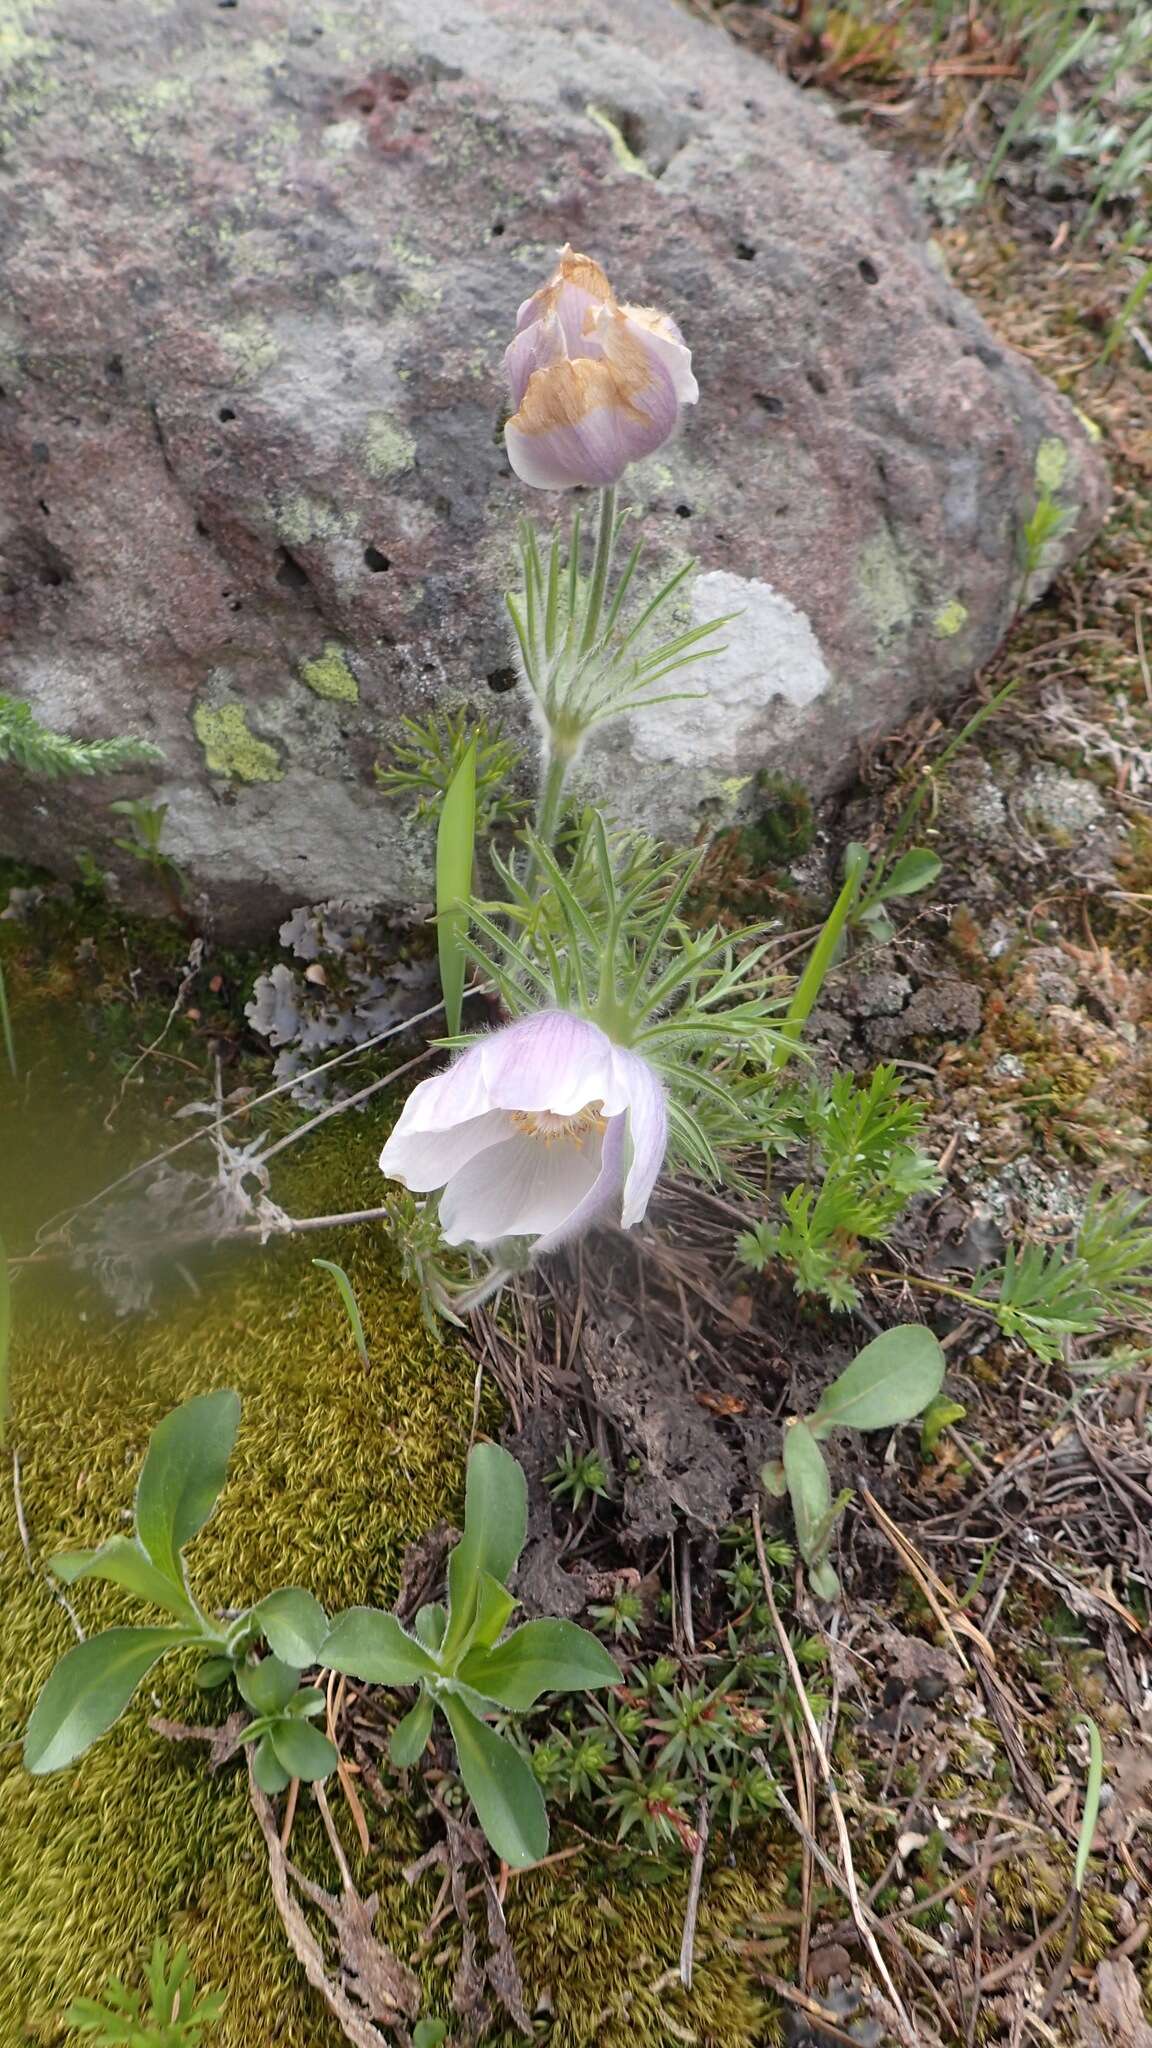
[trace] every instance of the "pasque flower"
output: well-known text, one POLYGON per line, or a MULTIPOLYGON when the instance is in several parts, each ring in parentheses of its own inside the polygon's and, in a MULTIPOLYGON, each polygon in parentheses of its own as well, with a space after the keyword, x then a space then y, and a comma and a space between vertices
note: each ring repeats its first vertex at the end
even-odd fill
POLYGON ((699 395, 689 351, 675 323, 665 312, 618 303, 600 265, 565 245, 552 278, 520 307, 515 338, 503 358, 514 410, 504 430, 511 467, 526 484, 561 491, 578 485, 602 487, 616 483, 632 461, 656 451, 675 431, 682 405, 694 403, 699 395))
POLYGON ((644 1058, 613 1043, 597 1024, 557 1009, 526 1017, 477 1041, 445 1070, 415 1087, 381 1155, 380 1168, 418 1194, 441 1189, 440 1225, 446 1243, 486 1246, 514 1236, 533 1239, 533 1253, 543 1253, 608 1217, 628 1227, 643 1218, 668 1142, 663 1086, 644 1058))

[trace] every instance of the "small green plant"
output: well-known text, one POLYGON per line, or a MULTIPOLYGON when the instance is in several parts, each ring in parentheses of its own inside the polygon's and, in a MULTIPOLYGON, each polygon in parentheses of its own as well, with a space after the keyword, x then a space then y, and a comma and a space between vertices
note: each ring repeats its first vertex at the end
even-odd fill
POLYGON ((569 1440, 564 1446, 557 1464, 547 1476, 546 1483, 554 1498, 567 1501, 575 1513, 587 1498, 605 1498, 608 1492, 608 1474, 599 1453, 592 1449, 578 1450, 569 1440))
MULTIPOLYGON (((861 929, 874 941, 885 944, 894 934, 895 927, 886 906, 892 902, 922 893, 933 885, 941 873, 943 863, 929 848, 913 847, 894 855, 891 844, 877 859, 871 878, 861 884, 851 921, 854 928, 861 929)), ((853 844, 847 849, 846 864, 854 857, 867 859, 866 849, 853 844)))
POLYGON ((116 1627, 89 1637, 67 1653, 52 1670, 30 1715, 24 1743, 24 1764, 36 1776, 72 1765, 123 1713, 138 1687, 159 1660, 173 1651, 199 1650, 198 1683, 209 1690, 232 1679, 255 1717, 244 1730, 243 1741, 255 1743, 254 1771, 265 1791, 280 1789, 293 1777, 323 1779, 339 1761, 331 1743, 308 1723, 323 1706, 323 1694, 299 1684, 302 1671, 315 1663, 328 1626, 324 1611, 311 1594, 296 1588, 280 1589, 226 1623, 215 1622, 199 1605, 189 1580, 184 1551, 212 1514, 223 1485, 241 1414, 237 1395, 228 1390, 193 1398, 164 1418, 153 1431, 138 1479, 132 1535, 114 1534, 95 1550, 61 1553, 51 1560, 52 1570, 69 1585, 93 1578, 114 1584, 172 1618, 165 1625, 116 1627), (261 1643, 271 1653, 256 1660, 261 1643))
POLYGON ((116 838, 114 845, 131 856, 162 889, 174 914, 183 921, 187 917, 183 900, 183 879, 179 867, 163 849, 162 841, 169 808, 167 804, 151 805, 142 800, 125 799, 113 802, 108 807, 111 812, 126 819, 129 827, 129 835, 116 838))
POLYGON ((453 1739, 460 1776, 488 1841, 503 1860, 516 1868, 538 1861, 548 1852, 548 1824, 541 1787, 523 1750, 489 1724, 490 1713, 522 1714, 546 1693, 582 1691, 619 1684, 622 1673, 596 1637, 564 1620, 533 1620, 503 1635, 517 1601, 506 1585, 519 1559, 527 1534, 527 1492, 523 1471, 515 1459, 494 1444, 479 1444, 469 1454, 463 1536, 448 1559, 447 1602, 421 1607, 410 1634, 392 1612, 355 1608, 335 1620, 320 1652, 323 1664, 366 1683, 419 1689, 416 1701, 392 1733, 390 1755, 397 1769, 415 1765, 428 1743, 437 1709, 444 1715, 453 1739))
POLYGON ((903 1092, 894 1066, 880 1065, 862 1087, 849 1074, 838 1075, 829 1088, 814 1087, 800 1100, 793 1120, 796 1135, 823 1153, 823 1179, 817 1184, 802 1182, 783 1198, 779 1221, 760 1220, 737 1240, 737 1256, 757 1273, 777 1259, 791 1272, 797 1294, 820 1294, 836 1309, 850 1308, 859 1299, 854 1277, 864 1262, 863 1243, 885 1237, 910 1200, 939 1186, 937 1169, 915 1144, 924 1123, 921 1105, 903 1092))
POLYGON ((837 1520, 851 1496, 848 1490, 833 1498, 829 1470, 819 1444, 837 1429, 849 1428, 865 1431, 897 1427, 925 1411, 939 1394, 945 1370, 944 1352, 932 1333, 922 1324, 898 1326, 873 1340, 826 1390, 810 1417, 791 1419, 785 1426, 781 1462, 767 1465, 761 1474, 766 1490, 774 1497, 790 1496, 798 1545, 814 1593, 829 1601, 839 1594, 839 1582, 828 1556, 837 1520))
POLYGON ((462 706, 456 713, 435 715, 422 723, 404 717, 399 724, 407 738, 394 745, 390 762, 375 764, 376 785, 387 794, 416 797, 415 819, 422 823, 438 817, 445 795, 471 746, 475 744, 475 791, 477 832, 486 833, 501 825, 516 825, 529 807, 527 800, 516 797, 508 788, 522 760, 519 748, 498 732, 493 732, 485 718, 474 718, 462 706))
POLYGON ((144 1970, 145 1992, 129 1990, 116 1976, 109 1980, 105 2003, 86 1999, 75 2000, 65 2016, 67 2026, 91 2039, 93 2048, 200 2048, 204 2033, 219 2021, 225 2005, 224 1994, 207 1987, 200 1993, 190 1967, 187 1947, 179 1946, 169 1961, 167 1942, 158 1936, 144 1970))
POLYGON ((639 1639, 644 1618, 644 1603, 642 1594, 618 1582, 610 1603, 592 1606, 589 1611, 598 1628, 618 1641, 628 1637, 639 1639))

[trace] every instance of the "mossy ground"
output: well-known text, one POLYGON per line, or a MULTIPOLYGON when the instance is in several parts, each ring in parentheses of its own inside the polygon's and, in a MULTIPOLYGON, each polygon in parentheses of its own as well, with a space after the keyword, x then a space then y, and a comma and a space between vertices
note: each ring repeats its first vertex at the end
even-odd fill
MULTIPOLYGON (((331 1609, 394 1596, 405 1546, 442 1516, 457 1514, 476 1396, 472 1363, 455 1346, 431 1340, 380 1233, 323 1233, 263 1251, 244 1249, 172 1272, 153 1315, 117 1321, 83 1278, 59 1266, 23 1269, 17 1284, 11 1431, 34 1558, 99 1541, 126 1518, 149 1429, 189 1395, 231 1384, 244 1400, 240 1437, 219 1509, 190 1554, 197 1585, 208 1604, 238 1606, 281 1583, 309 1586, 331 1609), (367 1331, 372 1370, 362 1369, 332 1279, 310 1263, 318 1255, 340 1260, 353 1280, 367 1331)), ((210 1777, 199 1745, 176 1745, 148 1730, 148 1715, 210 1719, 216 1702, 195 1691, 191 1664, 163 1666, 114 1731, 68 1773, 33 1781, 20 1764, 20 1734, 41 1681, 72 1640, 68 1619, 23 1556, 11 1485, 0 1508, 5 1654, 0 1699, 0 2043, 62 2044, 70 1999, 99 1995, 112 1972, 132 1980, 157 1933, 188 1942, 197 1976, 228 1991, 218 2048, 334 2048, 344 2038, 293 1959, 271 1899, 264 1853, 240 1767, 210 1777)), ((585 1854, 513 1883, 508 1919, 530 1997, 551 2009, 549 2040, 575 2048, 686 2040, 732 2048, 775 2037, 737 1952, 740 1933, 768 1910, 785 1884, 770 1843, 754 1856, 765 1874, 720 1869, 705 1890, 692 1995, 675 1984, 687 1874, 654 1888, 616 1874, 610 1852, 585 1854)), ((160 1123, 153 1087, 132 1107, 133 1128, 102 1128, 132 1041, 102 1024, 90 1035, 56 999, 72 986, 65 965, 37 999, 10 956, 25 1075, 19 1108, 2 1111, 9 1144, 2 1226, 18 1254, 47 1208, 96 1188, 160 1123)), ((371 1810, 373 1853, 357 1865, 363 1891, 380 1892, 380 1932, 422 1976, 426 2011, 446 2014, 459 1942, 451 1923, 423 1950, 418 1939, 435 1903, 435 1876, 410 1890, 401 1870, 429 1839, 399 1803, 385 1816, 371 1810)), ((275 1193, 294 1213, 327 1213, 374 1202, 384 1109, 337 1119, 286 1160, 275 1193)), ((292 1855, 322 1883, 337 1882, 330 1852, 306 1795, 296 1818, 292 1855)), ((74 1595, 86 1629, 143 1617, 123 1595, 89 1585, 74 1595)), ((496 1403, 481 1391, 480 1424, 498 1425, 496 1403)), ((355 1835, 337 1796, 336 1815, 351 1848, 355 1835)), ((137 1017, 134 1034, 146 1041, 154 1020, 137 1017)))

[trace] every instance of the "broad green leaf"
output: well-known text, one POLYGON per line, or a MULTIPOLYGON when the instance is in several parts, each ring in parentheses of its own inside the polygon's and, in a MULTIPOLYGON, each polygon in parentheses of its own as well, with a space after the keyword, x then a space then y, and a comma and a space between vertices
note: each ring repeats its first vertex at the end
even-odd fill
POLYGON ((235 1668, 232 1658, 225 1655, 208 1657, 201 1663, 195 1674, 195 1682, 200 1690, 211 1691, 216 1689, 232 1676, 235 1668))
POLYGON ((34 1706, 25 1736, 23 1761, 32 1775, 42 1775, 68 1766, 116 1722, 147 1672, 168 1650, 184 1646, 194 1639, 189 1629, 174 1627, 138 1628, 115 1628, 80 1643, 57 1662, 34 1706))
POLYGON ((477 1444, 468 1457, 464 1533, 448 1561, 449 1623, 443 1646, 443 1657, 449 1666, 469 1636, 476 1613, 479 1573, 486 1572, 499 1582, 506 1582, 519 1559, 527 1533, 527 1491, 524 1473, 515 1458, 494 1443, 477 1444))
POLYGON ((257 1715, 279 1714, 296 1693, 299 1681, 299 1670, 288 1665, 273 1655, 256 1663, 237 1665, 236 1682, 242 1697, 257 1715))
POLYGON ((190 1602, 181 1589, 153 1564, 136 1539, 116 1534, 94 1550, 59 1553, 49 1560, 53 1573, 68 1585, 86 1579, 99 1579, 119 1586, 133 1593, 141 1600, 187 1619, 194 1618, 190 1602))
POLYGON ((447 1611, 443 1603, 427 1603, 418 1611, 413 1622, 414 1633, 422 1645, 431 1652, 438 1652, 442 1643, 447 1623, 447 1611))
POLYGON ((515 1748, 474 1715, 460 1699, 447 1694, 439 1701, 452 1729, 461 1779, 474 1807, 484 1835, 497 1854, 512 1867, 522 1868, 541 1860, 548 1848, 548 1823, 542 1792, 527 1761, 515 1748))
POLYGON ((819 1598, 828 1602, 834 1601, 839 1597, 840 1587, 838 1576, 831 1564, 826 1559, 808 1567, 808 1580, 813 1593, 819 1598))
POLYGON ((412 2048, 441 2048, 441 2044, 446 2040, 448 2033, 447 2023, 437 2019, 429 2019, 418 2020, 412 2035, 412 2048))
POLYGON ((330 1273, 339 1291, 362 1364, 368 1369, 370 1364, 364 1327, 352 1283, 343 1267, 333 1261, 314 1257, 311 1264, 330 1273))
POLYGON ((323 1646, 320 1660, 325 1666, 367 1682, 392 1686, 413 1684, 437 1671, 437 1664, 420 1643, 406 1633, 392 1613, 368 1608, 354 1608, 336 1619, 323 1646))
POLYGON ((486 1698, 512 1711, 526 1711, 544 1693, 590 1690, 622 1683, 622 1673, 613 1658, 595 1636, 570 1622, 557 1619, 540 1619, 525 1623, 504 1642, 492 1648, 470 1648, 459 1666, 459 1678, 486 1698))
MULTIPOLYGON (((10 1409, 11 1281, 4 1240, 0 1237, 0 1447, 5 1443, 10 1409)), ((6 1012, 2 1000, 3 980, 0 966, 0 1022, 6 1023, 6 1012)), ((9 1054, 14 1075, 16 1070, 9 1039, 9 1054)))
POLYGON ((830 1476, 823 1455, 810 1430, 802 1420, 796 1420, 786 1426, 783 1439, 783 1462, 793 1513, 798 1547, 805 1562, 810 1568, 820 1563, 827 1540, 832 1504, 830 1476))
POLYGON ((936 854, 925 848, 913 848, 901 855, 883 881, 879 892, 882 899, 901 896, 911 896, 929 887, 942 872, 942 863, 936 854))
POLYGON ((468 1639, 468 1650, 488 1648, 498 1641, 517 1603, 514 1595, 508 1592, 503 1584, 485 1570, 477 1574, 474 1618, 468 1639))
POLYGON ((437 934, 440 975, 448 1033, 459 1033, 467 960, 462 942, 468 931, 473 872, 476 811, 476 742, 473 738, 445 792, 437 834, 436 873, 437 934))
POLYGON ((258 1786, 267 1796, 274 1796, 287 1788, 294 1774, 289 1772, 280 1764, 269 1736, 264 1736, 256 1746, 253 1755, 253 1775, 258 1786))
POLYGON ((892 1427, 910 1420, 930 1404, 940 1390, 946 1367, 945 1355, 933 1334, 922 1324, 908 1324, 887 1331, 864 1347, 849 1367, 825 1391, 808 1423, 813 1437, 822 1438, 835 1428, 850 1427, 865 1431, 892 1427))
POLYGON ((431 1733, 434 1713, 433 1701, 423 1692, 417 1702, 395 1727, 389 1741, 389 1756, 397 1769, 406 1769, 415 1764, 424 1751, 431 1733))
POLYGON ((250 1619, 257 1624, 274 1654, 284 1662, 302 1669, 317 1664, 330 1625, 324 1610, 311 1593, 297 1588, 282 1588, 268 1595, 252 1611, 250 1619))
POLYGON ((153 1430, 138 1482, 136 1497, 136 1532, 143 1547, 155 1566, 177 1585, 184 1584, 180 1552, 210 1517, 223 1484, 240 1417, 240 1399, 231 1389, 191 1399, 165 1417, 153 1430))
POLYGON ((1100 1809, 1104 1767, 1102 1746, 1099 1728, 1089 1716, 1078 1716, 1078 1724, 1086 1728, 1089 1740, 1090 1756, 1085 1792, 1085 1801, 1079 1834, 1074 1873, 1074 1888, 1079 1894, 1083 1889, 1100 1809))
POLYGON ((324 1691, 317 1687, 300 1688, 288 1702, 285 1712, 290 1716, 302 1718, 310 1718, 318 1715, 326 1709, 327 1697, 324 1691))
POLYGON ((336 1769, 339 1761, 336 1749, 326 1736, 308 1722, 294 1719, 283 1719, 275 1722, 270 1729, 268 1738, 282 1767, 293 1776, 311 1782, 325 1778, 336 1769))
POLYGON ((761 1469, 761 1482, 766 1492, 771 1498, 782 1499, 787 1491, 787 1480, 782 1463, 778 1460, 770 1460, 761 1469))

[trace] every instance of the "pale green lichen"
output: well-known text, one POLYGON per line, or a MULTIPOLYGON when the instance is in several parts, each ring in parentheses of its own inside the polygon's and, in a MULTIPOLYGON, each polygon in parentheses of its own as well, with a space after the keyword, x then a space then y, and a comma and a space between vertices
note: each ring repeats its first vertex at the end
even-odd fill
POLYGON ((193 727, 203 749, 207 766, 212 774, 251 784, 271 782, 281 779, 283 771, 275 748, 252 733, 243 707, 233 702, 213 707, 199 704, 193 712, 193 727))
POLYGON ((403 473, 414 465, 416 451, 415 442, 400 422, 387 412, 379 412, 370 417, 363 435, 364 464, 374 478, 383 478, 403 473))
POLYGON ((218 332, 219 346, 229 362, 235 382, 245 384, 252 383, 278 359, 279 346, 269 327, 259 316, 250 315, 232 327, 218 332))
POLYGON ((969 614, 966 606, 955 598, 942 605, 936 613, 932 622, 932 630, 935 637, 945 639, 954 637, 961 632, 967 622, 969 614))
POLYGON ((614 158, 619 167, 629 174, 654 183, 653 174, 646 164, 630 148, 623 133, 615 121, 601 109, 589 103, 585 108, 586 116, 597 124, 608 136, 614 158))
POLYGON ((302 663, 300 667, 301 680, 319 697, 333 701, 357 702, 359 698, 358 684, 349 666, 344 652, 337 643, 328 643, 320 657, 302 663))
POLYGON ((275 513, 277 529, 283 540, 290 546, 301 546, 313 540, 335 541, 346 536, 349 530, 347 518, 328 502, 313 498, 299 491, 284 502, 275 513))
POLYGON ((906 569, 891 535, 887 529, 880 529, 859 551, 856 564, 856 579, 861 601, 881 640, 886 641, 910 624, 915 607, 906 569))
POLYGON ((1041 442, 1036 454, 1034 475, 1038 489, 1051 493, 1058 492, 1066 474, 1068 462, 1068 450, 1065 443, 1058 437, 1050 436, 1041 442))

